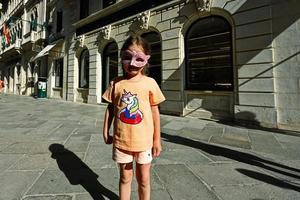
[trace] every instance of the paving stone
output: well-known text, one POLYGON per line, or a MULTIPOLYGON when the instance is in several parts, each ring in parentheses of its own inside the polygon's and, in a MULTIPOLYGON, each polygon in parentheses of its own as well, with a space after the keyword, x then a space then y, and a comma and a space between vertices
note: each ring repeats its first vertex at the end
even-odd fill
MULTIPOLYGON (((58 163, 56 159, 53 157, 52 156, 48 164, 47 169, 50 170, 55 170, 59 169, 58 163)), ((78 157, 81 161, 84 160, 85 153, 79 152, 71 152, 74 153, 76 157, 78 157)))
POLYGON ((153 162, 155 164, 175 164, 194 163, 207 163, 211 161, 209 159, 198 152, 192 149, 188 150, 178 149, 175 150, 169 151, 163 151, 158 159, 154 159, 153 162))
POLYGON ((251 145, 253 150, 266 153, 277 153, 283 150, 280 144, 273 135, 267 132, 261 131, 249 131, 249 136, 252 144, 251 145))
POLYGON ((46 123, 48 121, 46 120, 35 120, 37 121, 25 122, 25 123, 23 122, 19 125, 20 127, 25 128, 37 128, 41 126, 41 125, 46 123))
POLYGON ((168 141, 167 139, 163 138, 162 141, 162 147, 163 151, 167 151, 179 149, 185 150, 183 149, 190 150, 194 148, 184 144, 180 144, 168 141))
POLYGON ((187 122, 181 121, 172 121, 162 127, 162 129, 169 129, 175 131, 181 130, 181 129, 185 127, 186 123, 187 122))
POLYGON ((10 167, 20 159, 24 156, 21 154, 0 154, 0 173, 2 173, 2 172, 10 167))
POLYGON ((201 120, 195 120, 195 118, 190 118, 192 119, 188 119, 190 120, 185 124, 186 126, 187 127, 200 130, 204 128, 208 123, 207 121, 201 120))
POLYGON ((218 136, 212 136, 210 140, 208 141, 211 143, 226 145, 236 147, 247 149, 251 149, 251 145, 250 141, 246 141, 237 139, 237 140, 233 138, 229 138, 218 136))
MULTIPOLYGON (((164 190, 165 189, 162 182, 160 180, 154 168, 152 166, 151 173, 151 190, 154 192, 161 190, 164 190)), ((138 186, 136 178, 134 176, 132 183, 132 192, 133 196, 138 193, 138 186)), ((135 171, 135 166, 134 169, 135 171)))
POLYGON ((264 165, 263 172, 268 175, 272 177, 275 177, 281 180, 283 180, 291 183, 300 184, 300 161, 286 161, 281 163, 277 161, 274 161, 274 162, 267 163, 269 162, 264 163, 264 165))
POLYGON ((214 199, 214 200, 218 199, 200 180, 200 179, 193 174, 185 165, 155 165, 154 168, 170 195, 172 199, 177 200, 187 199, 192 200, 197 200, 202 199, 209 200, 214 199))
POLYGON ((190 139, 206 141, 208 142, 211 137, 211 134, 207 132, 203 132, 202 129, 188 128, 184 128, 181 135, 184 137, 190 138, 190 139))
POLYGON ((38 171, 8 171, 3 174, 0 175, 0 192, 1 190, 0 200, 14 200, 21 199, 21 198, 24 194, 30 187, 34 181, 38 176, 40 172, 38 171))
POLYGON ((258 185, 246 185, 224 186, 218 186, 213 188, 220 197, 224 200, 242 200, 240 199, 247 200, 262 200, 266 199, 271 200, 293 200, 300 199, 300 194, 298 189, 298 191, 292 190, 288 190, 268 184, 260 184, 258 185))
POLYGON ((73 195, 76 197, 74 197, 75 199, 73 200, 94 200, 90 194, 89 193, 86 193, 82 194, 77 194, 73 195))
POLYGON ((67 142, 89 142, 91 137, 91 134, 81 133, 77 130, 75 130, 70 137, 69 137, 67 142))
POLYGON ((26 155, 24 156, 15 163, 10 169, 11 170, 41 170, 47 168, 52 158, 51 157, 50 153, 46 153, 48 154, 44 154, 26 155))
POLYGON ((86 154, 86 156, 85 161, 88 166, 93 167, 115 167, 116 165, 116 164, 112 159, 112 146, 110 145, 105 146, 97 145, 90 145, 86 154))
MULTIPOLYGON (((43 173, 34 184, 31 188, 26 194, 27 195, 51 194, 65 194, 79 192, 85 192, 84 188, 78 183, 76 181, 72 182, 73 184, 70 183, 68 179, 61 170, 45 170, 43 173)), ((69 176, 75 179, 79 176, 79 172, 77 171, 73 171, 73 173, 77 173, 69 176)), ((68 173, 72 173, 72 171, 71 171, 68 173)))
MULTIPOLYGON (((170 195, 167 190, 157 190, 153 191, 152 189, 151 194, 151 199, 156 200, 170 200, 172 199, 170 195)), ((139 200, 138 193, 136 192, 132 192, 131 199, 134 200, 139 200)))
POLYGON ((77 141, 67 141, 65 145, 65 147, 71 151, 76 152, 86 152, 89 143, 84 141, 83 142, 77 141))
POLYGON ((66 140, 69 136, 75 129, 76 128, 71 127, 67 127, 64 126, 60 127, 56 129, 47 136, 48 141, 49 140, 66 140))
POLYGON ((2 153, 8 153, 25 154, 36 154, 47 153, 49 152, 48 148, 51 144, 53 142, 18 142, 20 143, 15 143, 11 145, 2 151, 2 153))
POLYGON ((98 144, 102 145, 106 145, 103 140, 103 138, 102 134, 92 134, 90 138, 90 144, 93 145, 100 145, 98 144))
POLYGON ((248 135, 248 129, 243 128, 231 127, 227 127, 229 126, 225 127, 223 137, 230 139, 238 140, 248 142, 250 141, 250 139, 248 135))
POLYGON ((204 134, 214 136, 221 136, 223 133, 224 128, 223 127, 207 126, 203 128, 201 133, 204 134))
POLYGON ((274 135, 277 140, 277 141, 282 142, 294 143, 298 143, 299 145, 300 141, 300 135, 298 136, 288 135, 283 133, 279 134, 281 133, 274 133, 274 135))
POLYGON ((45 196, 28 196, 22 199, 23 200, 72 200, 73 196, 71 195, 47 195, 45 196))
POLYGON ((212 163, 210 164, 188 164, 188 165, 192 170, 192 171, 204 180, 208 185, 212 186, 223 185, 221 186, 229 185, 250 184, 257 184, 260 182, 240 173, 237 169, 249 169, 257 171, 262 171, 262 170, 254 166, 249 165, 241 163, 212 163))
MULTIPOLYGON (((1 141, 0 144, 0 152, 4 149, 11 145, 12 143, 13 145, 13 142, 9 142, 1 141)), ((1 137, 0 136, 0 138, 1 138, 1 137)))

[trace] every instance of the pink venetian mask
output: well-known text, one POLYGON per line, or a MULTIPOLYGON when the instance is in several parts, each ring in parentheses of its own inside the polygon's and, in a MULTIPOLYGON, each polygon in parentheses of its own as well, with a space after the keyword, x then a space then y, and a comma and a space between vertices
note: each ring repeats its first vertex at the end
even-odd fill
POLYGON ((125 64, 129 64, 136 67, 142 67, 146 65, 147 64, 150 57, 150 55, 145 55, 144 53, 140 52, 125 50, 122 56, 122 63, 125 64))

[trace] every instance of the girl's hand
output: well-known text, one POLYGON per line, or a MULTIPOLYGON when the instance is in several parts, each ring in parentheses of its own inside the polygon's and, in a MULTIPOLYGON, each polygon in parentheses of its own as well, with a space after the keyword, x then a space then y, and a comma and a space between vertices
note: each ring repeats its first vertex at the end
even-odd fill
POLYGON ((152 152, 153 157, 157 157, 161 154, 160 153, 162 150, 161 142, 159 141, 154 141, 153 145, 152 152))
POLYGON ((105 144, 112 144, 113 140, 113 137, 110 135, 106 136, 108 137, 104 137, 104 140, 105 144))

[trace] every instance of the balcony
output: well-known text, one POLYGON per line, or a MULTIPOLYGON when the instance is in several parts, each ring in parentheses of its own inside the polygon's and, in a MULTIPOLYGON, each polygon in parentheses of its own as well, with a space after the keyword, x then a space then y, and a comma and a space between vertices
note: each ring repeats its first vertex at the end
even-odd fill
POLYGON ((38 40, 38 36, 39 36, 37 31, 31 31, 30 36, 30 40, 33 44, 34 43, 38 40))
POLYGON ((16 39, 15 45, 15 49, 18 50, 22 49, 21 48, 22 43, 22 39, 16 39))

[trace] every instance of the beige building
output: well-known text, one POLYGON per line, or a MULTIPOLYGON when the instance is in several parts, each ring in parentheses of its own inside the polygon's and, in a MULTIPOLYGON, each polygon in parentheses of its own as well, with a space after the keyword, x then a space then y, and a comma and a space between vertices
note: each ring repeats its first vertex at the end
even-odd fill
POLYGON ((172 0, 168 1, 156 0, 107 1, 85 0, 50 0, 31 1, 11 0, 7 5, 2 5, 1 27, 10 19, 22 19, 14 22, 10 30, 18 33, 21 27, 21 37, 16 37, 15 42, 2 47, 0 63, 1 76, 7 84, 6 92, 24 95, 34 94, 32 87, 39 81, 47 81, 47 97, 52 98, 59 98, 69 101, 97 104, 103 103, 101 96, 112 77, 122 74, 119 56, 121 46, 129 34, 139 34, 150 42, 152 50, 149 73, 159 84, 167 99, 161 106, 161 112, 174 115, 199 117, 209 119, 220 119, 252 122, 261 126, 295 130, 300 130, 300 94, 299 38, 300 32, 300 2, 280 0, 172 0), (34 31, 29 24, 39 24, 34 31), (27 23, 34 21, 36 18, 38 23, 27 23), (20 47, 16 44, 21 40, 20 47), (34 84, 28 84, 32 79, 34 84))

